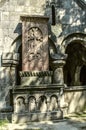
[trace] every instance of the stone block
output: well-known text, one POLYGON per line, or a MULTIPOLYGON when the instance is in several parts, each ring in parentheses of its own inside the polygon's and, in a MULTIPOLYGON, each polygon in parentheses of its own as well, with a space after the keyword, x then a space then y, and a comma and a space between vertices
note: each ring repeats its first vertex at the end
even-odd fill
POLYGON ((4 12, 3 11, 1 20, 4 21, 9 21, 9 12, 4 12))
POLYGON ((5 21, 1 21, 2 29, 8 29, 10 24, 10 23, 9 19, 8 21, 3 20, 5 21))
POLYGON ((23 38, 22 43, 22 70, 25 71, 45 71, 49 70, 49 60, 48 43, 48 30, 47 23, 49 19, 48 17, 43 16, 39 17, 41 16, 21 16, 22 24, 23 22, 22 33, 22 40, 23 38), (33 32, 33 41, 32 38, 32 33, 30 32, 33 32), (27 27, 27 31, 26 29, 27 27), (36 39, 35 37, 36 35, 36 39))
MULTIPOLYGON (((17 25, 20 19, 20 12, 14 11, 12 12, 10 12, 9 15, 9 21, 14 22, 12 23, 17 22, 17 25)), ((16 6, 15 9, 16 11, 16 6)))
POLYGON ((67 114, 70 113, 84 111, 86 107, 85 102, 86 104, 85 98, 86 100, 86 89, 82 88, 84 87, 80 87, 80 89, 78 85, 78 88, 73 87, 73 88, 70 89, 72 90, 68 90, 68 88, 66 92, 65 90, 64 96, 64 100, 67 105, 66 107, 67 111, 67 114), (82 90, 84 89, 84 91, 82 90))
POLYGON ((23 12, 24 10, 24 6, 20 6, 16 5, 16 7, 15 11, 18 12, 23 12))
POLYGON ((25 4, 25 1, 24 0, 18 1, 20 0, 17 0, 17 5, 22 6, 26 5, 25 4))
POLYGON ((52 74, 54 73, 46 71, 44 72, 22 72, 20 73, 21 79, 21 84, 24 85, 33 85, 46 84, 50 84, 52 81, 52 74))
POLYGON ((60 111, 54 111, 56 112, 51 112, 39 113, 41 112, 37 113, 28 113, 16 114, 12 114, 12 123, 21 123, 32 122, 36 121, 35 122, 41 121, 45 121, 52 120, 50 121, 55 120, 63 119, 63 113, 60 111))
POLYGON ((5 66, 16 65, 17 63, 18 65, 19 57, 18 53, 3 53, 2 56, 2 65, 5 66))

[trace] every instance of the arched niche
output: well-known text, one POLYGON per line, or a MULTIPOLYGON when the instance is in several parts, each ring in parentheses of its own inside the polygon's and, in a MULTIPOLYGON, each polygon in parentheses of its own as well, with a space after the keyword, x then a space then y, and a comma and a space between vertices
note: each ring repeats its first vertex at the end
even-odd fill
MULTIPOLYGON (((66 62, 66 63, 63 70, 64 72, 64 83, 68 85, 67 86, 82 85, 83 85, 84 76, 86 75, 82 74, 83 68, 82 66, 86 65, 86 35, 84 34, 76 33, 78 34, 72 34, 66 37, 62 44, 64 47, 64 54, 65 52, 68 56, 66 62), (83 77, 83 80, 80 78, 83 77)), ((85 82, 84 85, 86 84, 85 82)))
POLYGON ((36 110, 36 98, 34 96, 30 96, 28 99, 28 101, 29 107, 28 105, 29 112, 35 112, 36 110))
POLYGON ((22 97, 18 97, 16 100, 15 108, 15 112, 18 113, 26 112, 25 111, 25 99, 22 97))
POLYGON ((38 110, 41 112, 46 112, 47 110, 47 99, 45 95, 43 95, 39 97, 38 104, 38 110))
POLYGON ((86 85, 86 65, 84 65, 81 67, 80 74, 80 79, 81 85, 86 85))
POLYGON ((49 109, 51 111, 57 111, 58 109, 58 97, 56 95, 52 95, 50 98, 50 102, 49 109))
POLYGON ((64 37, 64 38, 61 45, 62 49, 62 52, 65 53, 66 51, 67 46, 74 41, 80 41, 81 44, 83 44, 83 46, 86 46, 86 34, 82 33, 74 33, 70 34, 64 37))

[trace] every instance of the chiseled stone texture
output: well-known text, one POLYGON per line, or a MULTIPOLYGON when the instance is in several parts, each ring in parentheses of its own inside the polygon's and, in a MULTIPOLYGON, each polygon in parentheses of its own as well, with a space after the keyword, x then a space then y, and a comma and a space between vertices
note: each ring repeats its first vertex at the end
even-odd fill
POLYGON ((12 0, 9 1, 5 0, 1 0, 0 3, 0 110, 4 108, 6 108, 7 104, 9 107, 9 89, 11 89, 14 85, 16 80, 15 77, 15 68, 13 67, 9 68, 11 67, 2 67, 1 61, 1 57, 2 53, 12 52, 16 51, 16 42, 13 44, 12 44, 16 37, 21 34, 21 24, 19 24, 20 22, 20 15, 24 14, 28 14, 30 13, 30 9, 28 9, 30 4, 30 1, 22 1, 24 0, 20 1, 16 0, 12 1, 12 0))
MULTIPOLYGON (((2 67, 1 64, 1 56, 3 52, 17 52, 18 50, 18 48, 21 43, 21 37, 18 36, 21 35, 21 25, 20 16, 23 15, 46 15, 50 17, 49 23, 52 23, 52 16, 51 12, 52 0, 46 1, 48 0, 19 0, 0 0, 0 85, 0 96, 3 98, 0 98, 0 102, 2 102, 4 96, 5 102, 7 96, 9 92, 10 80, 11 82, 12 87, 13 87, 15 83, 15 68, 10 68, 10 70, 8 73, 7 69, 8 71, 8 67, 2 67), (12 78, 14 82, 12 82, 11 78, 12 78), (9 73, 10 71, 10 76, 9 77, 9 73), (1 96, 2 94, 3 96, 3 97, 1 96), (5 94, 6 91, 6 96, 5 94), (5 72, 6 70, 7 72, 5 72)), ((49 34, 54 40, 56 44, 60 48, 62 47, 60 46, 65 36, 69 35, 68 34, 80 32, 82 33, 86 33, 86 11, 79 6, 76 2, 75 0, 56 0, 53 2, 57 2, 53 5, 55 5, 56 19, 56 25, 51 27, 50 31, 49 29, 49 34), (60 31, 57 31, 58 30, 60 31)), ((5 105, 0 105, 0 109, 3 106, 5 105)), ((6 105, 6 102, 3 103, 6 105)))

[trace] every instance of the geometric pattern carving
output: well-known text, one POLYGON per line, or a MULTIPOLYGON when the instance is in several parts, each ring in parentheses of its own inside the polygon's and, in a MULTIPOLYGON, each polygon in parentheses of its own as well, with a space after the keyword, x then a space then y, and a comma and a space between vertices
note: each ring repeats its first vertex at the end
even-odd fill
POLYGON ((44 71, 34 72, 24 71, 26 72, 20 71, 20 76, 23 77, 31 77, 29 76, 33 77, 31 76, 37 76, 41 77, 42 76, 52 76, 53 75, 53 71, 44 71))

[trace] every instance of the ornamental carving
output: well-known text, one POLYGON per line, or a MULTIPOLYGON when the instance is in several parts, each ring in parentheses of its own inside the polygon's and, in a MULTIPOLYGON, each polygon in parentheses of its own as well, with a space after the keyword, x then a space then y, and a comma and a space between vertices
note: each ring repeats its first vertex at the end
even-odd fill
POLYGON ((24 53, 23 66, 26 66, 25 71, 27 67, 30 71, 32 71, 36 70, 43 71, 44 69, 44 63, 47 63, 45 62, 47 57, 47 52, 46 54, 48 46, 44 44, 46 43, 43 42, 43 35, 41 30, 37 27, 33 27, 29 29, 28 28, 26 35, 26 42, 24 44, 24 53))
POLYGON ((27 57, 27 60, 30 62, 34 60, 38 60, 36 59, 40 60, 42 55, 41 54, 40 48, 43 49, 41 45, 42 45, 43 40, 43 36, 41 30, 38 28, 37 27, 32 27, 34 28, 30 28, 28 31, 28 39, 27 39, 25 52, 27 57), (27 54, 28 52, 28 56, 27 54))
POLYGON ((75 0, 81 8, 86 9, 86 0, 75 0))
POLYGON ((48 22, 49 18, 44 16, 40 17, 34 16, 35 17, 31 16, 21 16, 22 24, 22 71, 24 72, 28 71, 30 72, 37 71, 41 72, 39 71, 48 71, 49 69, 49 59, 48 42, 48 22))

